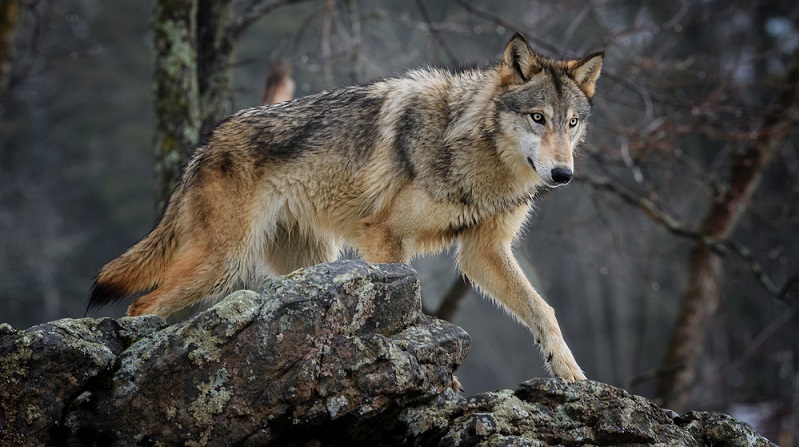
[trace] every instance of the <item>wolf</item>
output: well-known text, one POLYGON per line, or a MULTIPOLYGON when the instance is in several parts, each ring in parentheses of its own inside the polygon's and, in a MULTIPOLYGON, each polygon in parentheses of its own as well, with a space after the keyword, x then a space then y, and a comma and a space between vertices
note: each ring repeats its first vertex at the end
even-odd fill
POLYGON ((417 69, 398 77, 323 92, 271 106, 245 109, 224 120, 200 143, 187 164, 159 222, 147 236, 100 270, 90 291, 89 309, 136 295, 127 315, 155 314, 165 316, 200 300, 218 299, 234 290, 258 286, 268 277, 336 259, 344 248, 354 249, 369 263, 407 263, 415 255, 437 252, 454 245, 458 268, 467 279, 531 331, 551 375, 571 380, 586 379, 562 335, 553 310, 533 288, 511 252, 538 190, 566 185, 574 176, 574 150, 583 139, 605 53, 597 52, 579 59, 550 59, 535 53, 525 38, 517 33, 507 42, 499 64, 454 72, 433 68, 417 69))

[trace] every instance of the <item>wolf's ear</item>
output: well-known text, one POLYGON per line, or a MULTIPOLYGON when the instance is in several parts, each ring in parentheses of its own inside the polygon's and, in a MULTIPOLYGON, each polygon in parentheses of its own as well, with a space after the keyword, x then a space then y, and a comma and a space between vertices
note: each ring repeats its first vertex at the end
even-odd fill
POLYGON ((504 50, 502 60, 499 71, 501 83, 505 85, 521 84, 527 81, 536 73, 541 70, 537 55, 533 52, 528 42, 518 31, 509 41, 504 50))
POLYGON ((595 88, 595 84, 600 74, 604 58, 604 52, 597 52, 578 60, 572 60, 567 62, 570 76, 574 79, 580 88, 590 99, 594 94, 595 88))

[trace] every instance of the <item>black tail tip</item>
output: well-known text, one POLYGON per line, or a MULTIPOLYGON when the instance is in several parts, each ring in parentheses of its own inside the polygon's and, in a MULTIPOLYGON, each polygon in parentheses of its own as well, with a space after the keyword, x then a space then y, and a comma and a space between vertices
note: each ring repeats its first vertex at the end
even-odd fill
POLYGON ((103 283, 95 279, 89 293, 89 298, 86 311, 84 315, 88 314, 91 310, 96 310, 106 305, 112 304, 120 301, 129 295, 129 293, 120 287, 103 283))

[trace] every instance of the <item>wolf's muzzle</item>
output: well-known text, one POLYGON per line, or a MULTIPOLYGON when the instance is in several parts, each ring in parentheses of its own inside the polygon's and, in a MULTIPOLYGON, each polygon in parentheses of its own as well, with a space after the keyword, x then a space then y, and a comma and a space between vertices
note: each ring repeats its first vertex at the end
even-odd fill
POLYGON ((556 167, 551 170, 551 175, 552 179, 555 183, 562 184, 568 184, 573 177, 573 171, 570 169, 562 167, 556 167))

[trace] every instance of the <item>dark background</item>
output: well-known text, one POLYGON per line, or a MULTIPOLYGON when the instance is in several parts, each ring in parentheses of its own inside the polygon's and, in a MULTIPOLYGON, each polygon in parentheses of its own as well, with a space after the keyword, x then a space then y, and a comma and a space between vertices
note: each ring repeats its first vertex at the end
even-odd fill
MULTIPOLYGON (((541 54, 576 58, 604 48, 607 56, 594 101, 594 114, 577 162, 575 183, 543 195, 515 251, 532 282, 556 310, 564 335, 588 376, 648 397, 663 396, 657 385, 668 369, 664 359, 670 346, 699 346, 682 410, 721 410, 745 419, 781 445, 793 445, 799 410, 799 328, 796 315, 798 287, 784 287, 799 271, 799 161, 795 125, 799 120, 793 86, 799 58, 799 7, 790 1, 465 1, 316 1, 281 6, 253 23, 236 44, 231 111, 259 104, 268 68, 280 57, 290 60, 299 95, 387 76, 425 65, 454 68, 495 62, 513 31, 522 31, 541 54), (693 273, 715 264, 698 301, 689 298, 693 273), (697 314, 699 323, 678 335, 678 321, 697 314), (694 259, 703 248, 711 247, 709 264, 694 259), (741 186, 740 200, 729 200, 741 186), (752 179, 735 176, 750 171, 752 179)), ((83 317, 90 283, 97 269, 145 235, 156 219, 153 179, 155 113, 153 21, 154 3, 137 0, 19 1, 6 88, 0 100, 0 321, 22 328, 54 319, 83 317)), ((471 291, 453 320, 472 334, 473 346, 459 374, 468 394, 513 386, 530 377, 546 375, 528 331, 471 291)), ((422 279, 425 305, 432 310, 457 277, 450 252, 414 261, 422 279)), ((124 305, 94 315, 122 316, 124 305)))

